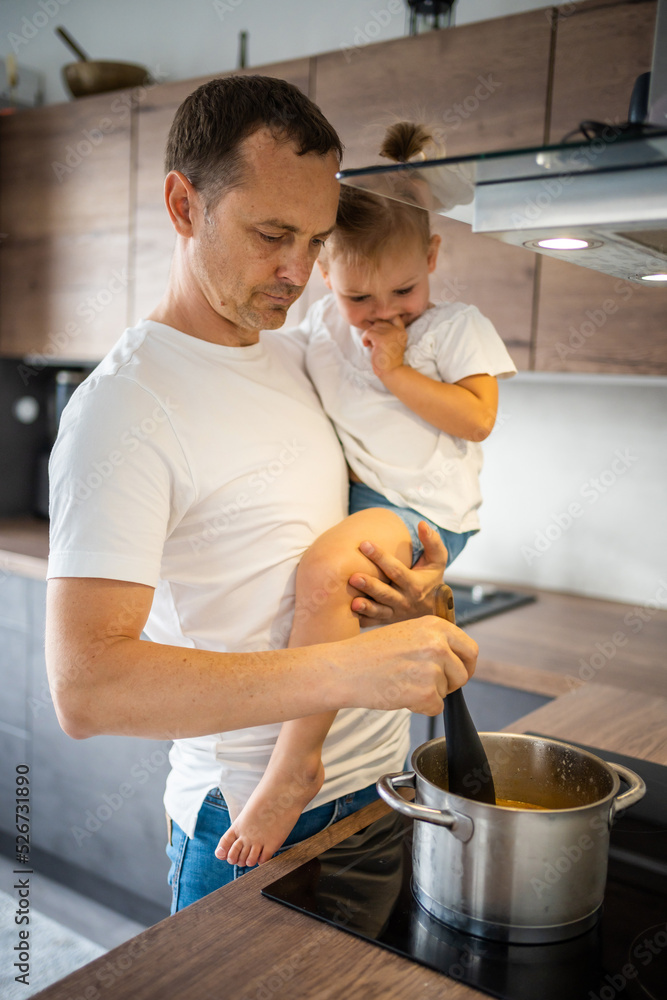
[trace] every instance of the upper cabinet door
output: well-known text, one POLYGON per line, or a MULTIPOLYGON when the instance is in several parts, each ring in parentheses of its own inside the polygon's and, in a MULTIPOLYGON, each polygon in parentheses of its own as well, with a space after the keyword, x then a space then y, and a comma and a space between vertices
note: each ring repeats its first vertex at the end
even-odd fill
MULTIPOLYGON (((431 127, 448 156, 543 144, 545 133, 551 30, 550 11, 540 10, 362 47, 348 47, 316 58, 315 100, 340 132, 345 145, 344 167, 356 167, 384 162, 377 153, 388 124, 401 119, 423 122, 431 127)), ((433 296, 437 301, 460 300, 474 304, 493 321, 518 366, 526 369, 530 362, 535 256, 527 251, 472 233, 467 225, 433 215, 432 228, 442 236, 439 264, 432 281, 433 296)))
MULTIPOLYGON (((535 368, 550 371, 656 374, 667 374, 667 289, 642 285, 542 256, 535 368)), ((656 9, 655 0, 636 3, 578 3, 559 8, 555 24, 555 54, 549 142, 556 143, 585 120, 594 120, 611 124, 626 121, 635 77, 651 68, 656 9)))
POLYGON ((130 130, 132 93, 127 90, 0 117, 0 230, 3 236, 0 252, 0 353, 11 356, 37 355, 39 359, 95 360, 103 356, 127 324, 130 181, 130 130))
MULTIPOLYGON (((165 292, 175 241, 175 233, 164 203, 164 150, 170 127, 176 111, 184 99, 202 84, 216 77, 209 77, 161 85, 153 90, 137 109, 137 157, 135 225, 136 280, 133 287, 133 298, 130 304, 131 323, 135 323, 152 311, 165 292)), ((287 80, 308 95, 310 59, 301 59, 245 70, 233 71, 242 75, 255 73, 287 80)), ((220 73, 215 76, 227 76, 231 73, 220 73)), ((299 319, 292 315, 295 322, 299 319)))

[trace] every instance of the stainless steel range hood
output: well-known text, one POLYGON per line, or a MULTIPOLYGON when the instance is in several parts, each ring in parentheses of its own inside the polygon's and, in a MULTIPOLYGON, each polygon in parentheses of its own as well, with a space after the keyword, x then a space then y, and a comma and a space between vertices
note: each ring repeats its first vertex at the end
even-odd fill
POLYGON ((338 175, 341 182, 421 207, 472 225, 472 231, 628 280, 667 285, 667 0, 659 0, 646 123, 650 127, 638 138, 611 125, 595 138, 583 142, 342 171, 338 175))

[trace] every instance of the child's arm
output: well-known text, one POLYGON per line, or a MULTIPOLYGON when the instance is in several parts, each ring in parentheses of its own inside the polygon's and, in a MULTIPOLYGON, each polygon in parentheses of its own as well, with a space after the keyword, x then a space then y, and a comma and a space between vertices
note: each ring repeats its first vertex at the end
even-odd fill
POLYGON ((374 372, 390 392, 413 412, 436 428, 457 437, 473 441, 482 441, 489 435, 495 423, 498 401, 497 379, 487 374, 474 374, 455 383, 444 383, 431 378, 404 364, 403 359, 407 336, 399 318, 391 322, 378 321, 364 333, 363 343, 371 349, 371 360, 374 372))

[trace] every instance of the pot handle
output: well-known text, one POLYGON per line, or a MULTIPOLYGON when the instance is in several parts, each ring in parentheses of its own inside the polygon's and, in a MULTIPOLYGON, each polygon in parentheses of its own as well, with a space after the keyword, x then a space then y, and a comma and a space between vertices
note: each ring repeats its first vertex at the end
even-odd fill
POLYGON ((628 791, 617 796, 612 802, 610 819, 613 819, 618 814, 634 804, 644 797, 646 790, 646 786, 644 780, 633 771, 622 765, 609 761, 604 762, 611 768, 630 786, 628 791))
POLYGON ((455 837, 463 842, 467 842, 472 836, 474 829, 473 822, 469 817, 450 810, 440 810, 413 802, 407 800, 398 795, 395 789, 399 787, 411 788, 415 789, 416 772, 408 771, 383 775, 376 783, 377 791, 384 801, 394 809, 407 817, 448 828, 455 837))

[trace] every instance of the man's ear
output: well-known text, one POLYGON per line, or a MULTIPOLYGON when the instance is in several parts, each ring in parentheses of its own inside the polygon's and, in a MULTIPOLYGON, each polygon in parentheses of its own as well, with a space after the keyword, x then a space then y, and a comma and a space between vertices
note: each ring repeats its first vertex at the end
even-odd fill
POLYGON ((428 268, 428 273, 432 273, 436 268, 438 252, 441 244, 441 237, 437 234, 433 234, 430 238, 427 256, 428 268))
POLYGON ((178 235, 188 238, 193 235, 193 213, 200 209, 200 197, 188 180, 180 171, 173 170, 167 174, 164 184, 164 197, 167 210, 178 235))
POLYGON ((324 264, 318 259, 317 261, 317 265, 320 271, 322 277, 327 287, 328 287, 331 291, 332 287, 328 272, 325 268, 324 264))

